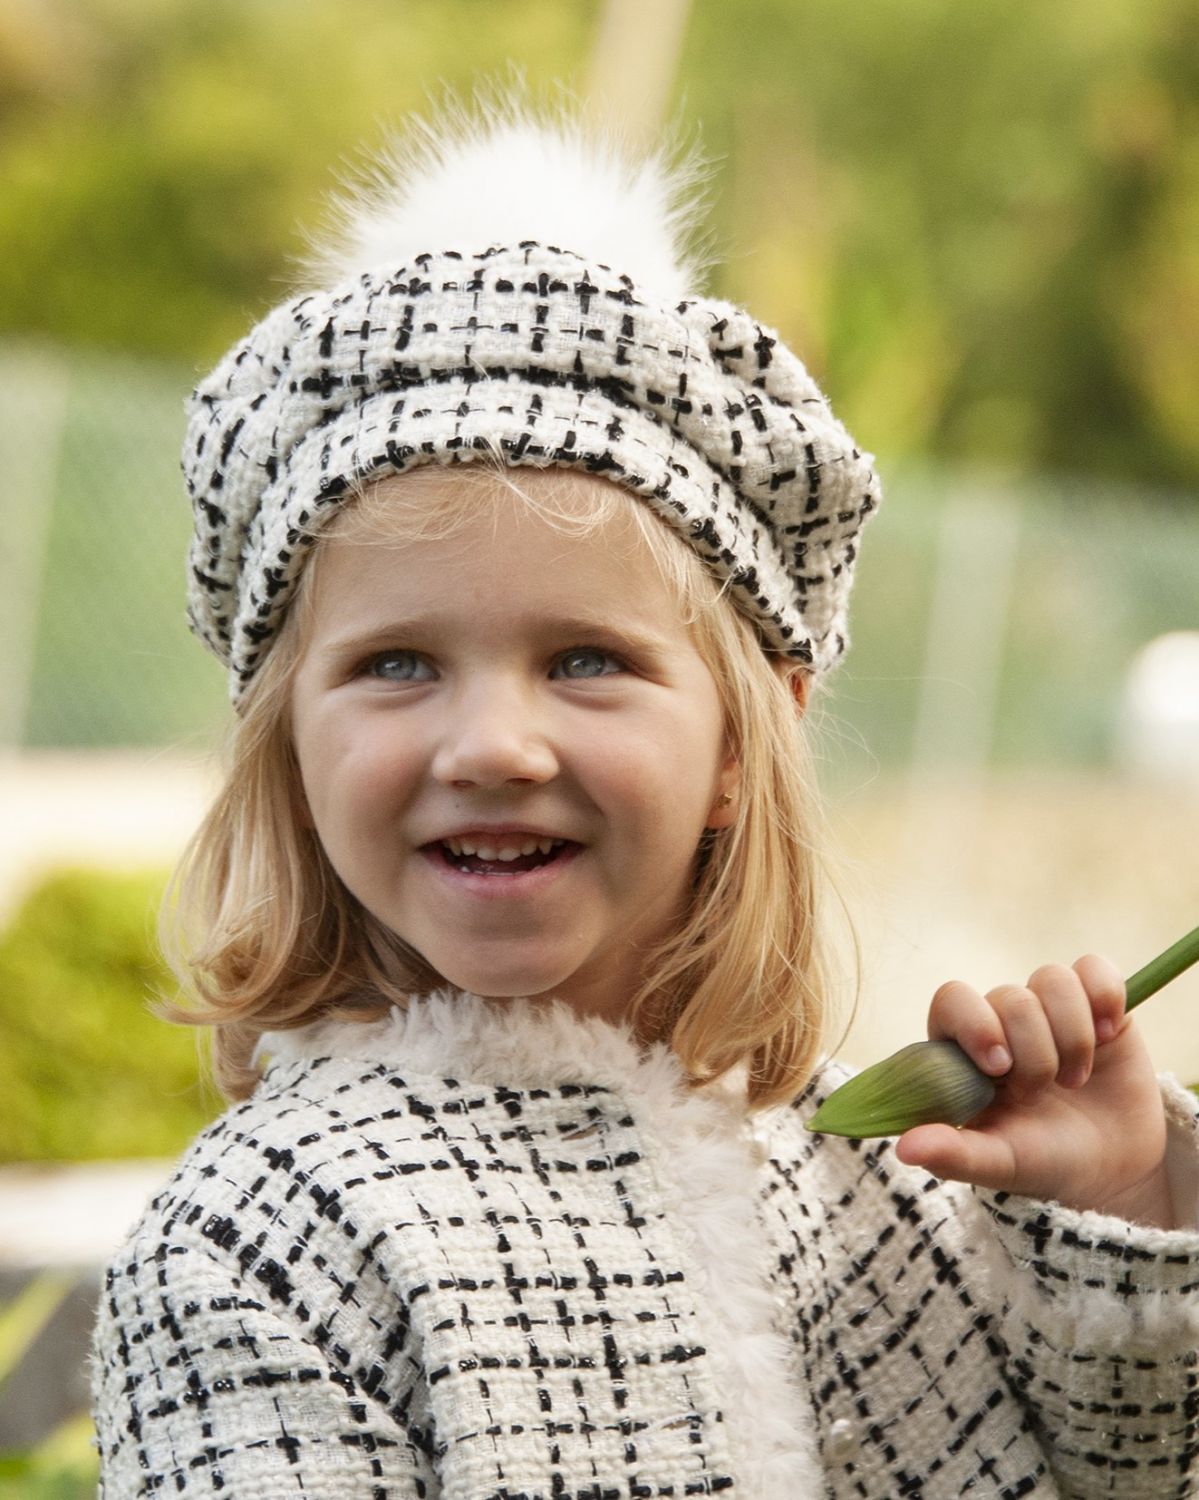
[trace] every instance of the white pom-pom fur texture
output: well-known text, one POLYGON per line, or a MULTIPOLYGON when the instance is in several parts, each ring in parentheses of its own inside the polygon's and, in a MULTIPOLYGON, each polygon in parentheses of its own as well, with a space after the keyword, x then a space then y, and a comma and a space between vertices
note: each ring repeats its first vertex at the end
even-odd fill
POLYGON ((489 248, 536 240, 621 269, 645 292, 668 304, 697 291, 705 259, 687 249, 703 210, 701 187, 707 173, 698 152, 666 145, 651 153, 637 151, 584 118, 580 109, 566 105, 536 107, 516 89, 477 93, 471 107, 448 99, 433 115, 407 120, 404 132, 389 139, 358 182, 346 184, 332 200, 327 229, 310 237, 310 251, 302 263, 301 279, 306 289, 325 288, 364 272, 392 271, 421 253, 455 251, 471 256, 489 248))

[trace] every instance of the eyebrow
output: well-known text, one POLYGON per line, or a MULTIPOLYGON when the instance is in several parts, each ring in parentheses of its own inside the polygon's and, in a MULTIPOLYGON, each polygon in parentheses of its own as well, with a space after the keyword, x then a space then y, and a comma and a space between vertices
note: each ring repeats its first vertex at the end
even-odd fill
MULTIPOLYGON (((620 624, 593 615, 545 616, 536 622, 535 633, 576 640, 581 643, 595 643, 658 653, 669 649, 669 643, 650 627, 620 624)), ((414 636, 426 636, 439 631, 439 621, 435 616, 395 618, 359 632, 335 636, 318 647, 321 657, 356 656, 414 636)))

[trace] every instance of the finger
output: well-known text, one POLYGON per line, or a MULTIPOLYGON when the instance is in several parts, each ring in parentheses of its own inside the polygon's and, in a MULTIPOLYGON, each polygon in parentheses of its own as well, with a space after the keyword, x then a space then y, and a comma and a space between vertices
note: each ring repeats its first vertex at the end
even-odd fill
POLYGON ((1001 1023, 992 1006, 973 988, 959 981, 950 981, 937 990, 930 1007, 928 1033, 930 1040, 952 1040, 957 1042, 980 1069, 991 1076, 1002 1076, 1012 1067, 1012 1058, 1001 1023))
POLYGON ((1072 968, 1050 964, 1037 969, 1030 977, 1027 986, 1039 999, 1049 1025, 1058 1059, 1056 1080, 1062 1087, 1073 1088, 1085 1084, 1091 1075, 1096 1037, 1095 1023, 1089 998, 1080 976, 1072 968))
POLYGON ((1101 1044, 1114 1038, 1123 1028, 1127 1019, 1125 1008, 1126 996, 1125 981, 1119 969, 1111 960, 1096 954, 1088 954, 1077 960, 1073 967, 1086 992, 1092 1013, 1096 1038, 1101 1044))
POLYGON ((999 1019, 1014 1064, 1005 1078, 1005 1088, 1017 1102, 1031 1101, 1054 1081, 1058 1071, 1059 1059, 1052 1031, 1041 999, 1027 987, 1003 984, 988 992, 986 998, 999 1019))
POLYGON ((1013 1151, 1006 1141, 982 1131, 958 1129, 942 1124, 930 1124, 916 1127, 903 1134, 896 1143, 896 1153, 900 1160, 911 1166, 921 1167, 939 1177, 996 1189, 1007 1188, 1015 1179, 1016 1164, 1013 1151))

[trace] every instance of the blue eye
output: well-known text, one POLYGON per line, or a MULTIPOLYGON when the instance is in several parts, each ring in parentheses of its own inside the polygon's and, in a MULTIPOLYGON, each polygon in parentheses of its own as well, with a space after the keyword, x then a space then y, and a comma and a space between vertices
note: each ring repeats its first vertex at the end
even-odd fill
POLYGON ((623 670, 623 664, 610 652, 596 648, 575 648, 559 657, 551 675, 575 680, 599 677, 623 670))
POLYGON ((366 669, 368 675, 392 682, 422 682, 434 680, 435 675, 429 664, 415 653, 410 651, 388 651, 376 655, 367 662, 366 669))

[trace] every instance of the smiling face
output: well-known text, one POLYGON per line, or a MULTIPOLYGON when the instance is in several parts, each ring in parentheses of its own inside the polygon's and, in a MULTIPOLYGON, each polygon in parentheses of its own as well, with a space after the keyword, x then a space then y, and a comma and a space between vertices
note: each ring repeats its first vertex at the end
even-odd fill
MULTIPOLYGON (((619 1018, 643 976, 648 951, 676 928, 686 909, 700 836, 734 817, 737 767, 726 752, 719 692, 677 603, 624 504, 586 535, 567 535, 516 499, 498 478, 476 485, 477 508, 448 538, 366 543, 334 534, 323 541, 291 704, 294 743, 308 814, 333 868, 356 899, 454 986, 488 997, 557 996, 581 1012, 619 1018)), ((452 478, 425 467, 387 483, 433 499, 452 478)), ((527 471, 520 475, 521 488, 564 496, 562 473, 527 471)), ((570 485, 607 485, 603 480, 577 476, 570 485)))

